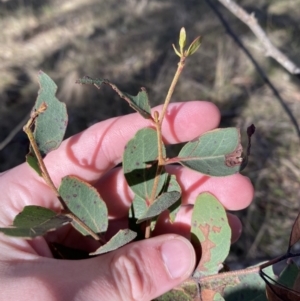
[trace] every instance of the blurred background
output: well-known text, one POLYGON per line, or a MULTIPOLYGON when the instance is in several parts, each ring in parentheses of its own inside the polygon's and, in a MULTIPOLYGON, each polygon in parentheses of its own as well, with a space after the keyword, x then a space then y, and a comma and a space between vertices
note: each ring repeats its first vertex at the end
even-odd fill
MULTIPOLYGON (((232 246, 231 261, 243 261, 273 257, 280 254, 286 250, 291 227, 299 209, 300 152, 297 130, 283 107, 243 51, 228 34, 217 16, 206 1, 200 0, 109 0, 59 0, 0 0, 0 143, 9 135, 15 136, 0 150, 0 171, 6 170, 23 162, 28 149, 27 137, 20 129, 34 104, 38 92, 37 71, 44 70, 58 85, 58 98, 67 104, 69 116, 68 136, 75 134, 96 122, 112 117, 133 112, 125 101, 121 100, 109 87, 103 86, 100 91, 92 86, 83 86, 75 84, 76 79, 85 76, 107 78, 129 94, 136 94, 142 86, 147 88, 152 106, 163 102, 177 65, 178 60, 170 44, 177 42, 180 28, 184 26, 190 39, 202 34, 203 41, 199 51, 189 59, 172 99, 178 101, 196 99, 209 100, 216 104, 222 112, 222 126, 237 126, 241 128, 244 146, 247 140, 246 129, 251 123, 255 124, 257 130, 253 138, 250 163, 242 173, 250 177, 255 187, 255 200, 248 209, 238 212, 244 226, 244 231, 240 240, 232 246)), ((273 43, 299 66, 300 62, 300 0, 239 0, 239 4, 249 12, 253 12, 273 43)), ((300 120, 300 77, 290 74, 272 59, 265 56, 263 48, 251 31, 216 0, 211 0, 231 28, 262 68, 279 93, 296 120, 300 120)))

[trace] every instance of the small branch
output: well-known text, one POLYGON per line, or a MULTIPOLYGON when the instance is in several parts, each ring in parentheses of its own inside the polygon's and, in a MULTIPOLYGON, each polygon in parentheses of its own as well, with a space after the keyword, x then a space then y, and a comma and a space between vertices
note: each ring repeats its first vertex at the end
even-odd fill
POLYGON ((289 117, 292 123, 295 128, 297 135, 300 139, 300 128, 297 120, 283 98, 281 96, 279 92, 276 88, 272 83, 264 71, 253 57, 247 48, 246 48, 238 37, 231 28, 228 23, 225 19, 212 0, 205 0, 207 4, 208 4, 219 19, 223 25, 227 32, 233 39, 238 46, 242 49, 245 54, 249 59, 254 66, 257 72, 261 77, 265 83, 270 89, 286 113, 289 117))
POLYGON ((158 154, 159 156, 158 161, 158 165, 160 166, 165 164, 165 158, 163 158, 162 145, 162 125, 167 109, 169 103, 174 92, 175 88, 183 69, 185 65, 186 56, 182 55, 178 64, 178 66, 175 74, 169 89, 165 100, 164 103, 162 111, 160 115, 160 117, 157 111, 154 112, 154 117, 153 117, 155 124, 157 132, 158 138, 158 154))
POLYGON ((204 282, 210 282, 212 279, 218 281, 216 280, 226 279, 233 276, 237 276, 256 273, 258 274, 261 270, 260 266, 253 266, 255 267, 247 268, 242 270, 232 271, 221 273, 213 275, 205 276, 199 279, 202 285, 206 283, 204 282))
POLYGON ((221 273, 214 275, 205 276, 200 279, 201 283, 203 284, 203 283, 211 281, 211 279, 218 280, 222 279, 226 279, 233 276, 237 276, 256 273, 258 274, 262 272, 261 271, 267 267, 275 264, 285 259, 296 257, 296 255, 300 256, 298 255, 300 254, 285 254, 283 255, 268 261, 259 265, 240 270, 221 273))
POLYGON ((163 150, 162 131, 162 125, 167 108, 175 89, 175 87, 177 83, 181 73, 185 65, 186 56, 182 55, 178 64, 178 66, 175 74, 169 89, 165 100, 164 103, 162 111, 160 115, 157 111, 154 112, 153 117, 153 121, 154 121, 157 133, 158 155, 158 164, 155 178, 151 195, 150 202, 151 203, 153 202, 156 195, 160 174, 162 173, 166 158, 164 158, 163 150))
POLYGON ((300 74, 300 68, 293 63, 290 59, 277 48, 272 44, 265 32, 262 28, 258 23, 253 13, 249 15, 245 10, 232 0, 217 0, 221 3, 233 14, 249 27, 254 34, 262 44, 264 47, 266 52, 266 56, 272 57, 274 59, 288 71, 293 74, 300 74))
POLYGON ((59 193, 51 178, 45 165, 37 144, 35 140, 34 135, 31 129, 31 128, 39 114, 43 113, 47 108, 47 107, 46 103, 42 103, 42 104, 39 109, 32 112, 30 116, 30 118, 26 124, 23 128, 24 131, 27 135, 31 146, 38 161, 39 166, 41 170, 43 178, 48 185, 54 192, 59 200, 64 210, 68 210, 68 208, 66 204, 59 194, 59 193))
MULTIPOLYGON (((153 114, 152 118, 154 122, 156 129, 157 134, 158 156, 157 167, 153 185, 151 192, 151 195, 149 200, 150 206, 153 202, 157 194, 157 189, 160 177, 164 167, 166 158, 164 156, 163 152, 162 129, 162 125, 167 108, 172 96, 181 73, 183 69, 185 64, 186 56, 182 55, 180 58, 177 69, 169 89, 162 109, 161 116, 156 110, 153 114)), ((151 235, 150 223, 147 221, 145 232, 145 238, 149 238, 151 235)))
MULTIPOLYGON (((85 76, 85 77, 76 81, 76 83, 83 84, 91 84, 95 86, 96 88, 100 90, 101 85, 104 84, 109 85, 120 97, 121 98, 125 100, 129 105, 131 107, 136 111, 140 113, 144 118, 149 119, 153 121, 153 119, 151 115, 146 111, 145 111, 140 107, 137 108, 137 106, 133 104, 132 100, 127 93, 120 91, 118 87, 117 86, 106 79, 93 79, 87 76, 85 76)), ((146 92, 145 88, 142 87, 140 92, 137 95, 142 92, 146 92)))
POLYGON ((31 146, 38 161, 39 166, 41 170, 43 178, 49 187, 53 190, 57 197, 63 208, 62 213, 71 218, 78 224, 83 228, 96 240, 103 242, 106 242, 95 233, 75 215, 71 212, 63 199, 60 195, 49 174, 47 169, 45 165, 32 131, 31 128, 39 114, 43 113, 47 109, 47 105, 44 101, 37 110, 33 110, 30 115, 30 118, 26 124, 23 128, 24 131, 27 135, 31 146))
POLYGON ((106 240, 99 234, 97 234, 93 231, 83 222, 75 215, 68 209, 66 210, 68 211, 63 214, 69 217, 76 223, 80 226, 87 232, 96 240, 99 241, 104 244, 106 243, 106 240))
POLYGON ((175 88, 176 85, 180 76, 185 65, 186 56, 182 55, 178 64, 178 67, 175 74, 169 89, 166 97, 162 111, 160 117, 159 121, 160 125, 161 126, 169 103, 174 92, 175 88))
POLYGON ((150 238, 151 234, 151 222, 149 220, 147 221, 146 222, 145 237, 146 239, 150 238))
POLYGON ((163 150, 162 131, 162 125, 167 108, 175 89, 175 87, 177 83, 181 73, 185 65, 186 56, 182 55, 178 64, 178 66, 175 74, 169 89, 165 100, 161 114, 160 116, 156 110, 153 114, 153 121, 154 121, 157 133, 158 155, 158 163, 154 182, 153 187, 151 194, 150 201, 150 205, 154 200, 156 195, 159 178, 163 170, 163 165, 164 167, 166 158, 164 158, 163 150))

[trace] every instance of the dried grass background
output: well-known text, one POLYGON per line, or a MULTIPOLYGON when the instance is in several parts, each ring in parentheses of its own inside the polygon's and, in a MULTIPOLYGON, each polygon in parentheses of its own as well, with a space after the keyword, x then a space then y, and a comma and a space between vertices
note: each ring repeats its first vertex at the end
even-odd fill
MULTIPOLYGON (((243 173, 250 177, 255 187, 255 198, 249 209, 238 213, 244 225, 244 231, 240 240, 232 248, 231 260, 245 260, 279 255, 286 250, 290 230, 299 208, 299 193, 300 167, 299 138, 289 117, 243 52, 233 41, 205 1, 197 0, 122 0, 85 0, 44 1, 32 0, 1 0, 0 5, 0 139, 1 142, 31 110, 37 95, 37 72, 41 69, 52 77, 58 85, 58 98, 67 103, 70 122, 66 136, 76 133, 95 123, 110 117, 130 113, 131 109, 108 88, 104 87, 100 92, 91 86, 74 85, 75 80, 85 75, 108 78, 126 92, 136 94, 142 85, 147 88, 153 106, 163 101, 176 68, 177 59, 170 45, 177 41, 180 28, 184 25, 190 39, 200 34, 204 37, 200 50, 189 60, 173 97, 174 100, 206 99, 216 103, 222 112, 222 126, 239 126, 243 133, 252 122, 258 129, 253 139, 250 163, 243 173)), ((249 12, 253 12, 273 43, 286 53, 296 64, 300 66, 300 0, 242 0, 237 2, 249 12)), ((248 28, 232 15, 215 0, 210 0, 215 3, 228 23, 261 66, 278 90, 298 121, 300 116, 300 82, 299 77, 288 74, 280 65, 265 56, 262 48, 248 28)), ((4 171, 23 162, 29 144, 25 136, 20 130, 12 141, 0 152, 0 170, 4 171)))

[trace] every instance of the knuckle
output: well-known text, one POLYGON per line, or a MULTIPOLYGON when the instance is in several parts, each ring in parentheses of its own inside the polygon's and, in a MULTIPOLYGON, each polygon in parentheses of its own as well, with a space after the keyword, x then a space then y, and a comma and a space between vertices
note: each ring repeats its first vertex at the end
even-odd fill
POLYGON ((134 247, 127 250, 121 255, 115 254, 112 260, 110 268, 111 268, 114 283, 117 288, 122 300, 136 300, 140 301, 149 299, 153 290, 153 284, 151 274, 151 266, 139 248, 134 247))

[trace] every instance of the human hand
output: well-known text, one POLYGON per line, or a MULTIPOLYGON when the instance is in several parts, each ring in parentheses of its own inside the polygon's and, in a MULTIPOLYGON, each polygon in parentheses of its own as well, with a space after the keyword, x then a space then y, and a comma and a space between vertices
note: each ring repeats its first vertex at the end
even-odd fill
MULTIPOLYGON (((58 231, 52 232, 43 237, 30 240, 17 239, 0 234, 0 281, 1 285, 0 300, 34 301, 39 300, 48 301, 141 300, 148 301, 171 289, 189 277, 195 266, 195 255, 191 244, 183 237, 188 237, 191 212, 190 206, 183 206, 174 224, 170 225, 162 215, 158 222, 161 235, 145 240, 129 244, 113 252, 85 260, 58 260, 53 258, 46 241, 55 241, 71 247, 83 248, 92 251, 93 244, 86 238, 82 239, 72 228, 67 226, 58 231)), ((54 184, 58 187, 62 177, 66 175, 75 175, 87 181, 96 187, 107 204, 113 226, 108 230, 114 234, 117 229, 126 227, 126 218, 133 195, 125 180, 121 168, 112 168, 120 163, 125 145, 141 127, 151 126, 149 121, 142 118, 136 113, 101 122, 78 134, 64 141, 58 149, 50 153, 44 160, 54 184)), ((0 175, 0 188, 1 194, 0 223, 1 227, 11 224, 14 217, 27 205, 38 205, 59 211, 60 205, 53 192, 27 164, 23 164, 0 175)), ((249 179, 239 174, 218 178, 211 178, 178 166, 168 166, 168 171, 176 175, 178 181, 182 188, 182 204, 192 204, 198 194, 204 191, 212 192, 222 203, 227 210, 240 210, 249 205, 253 196, 253 189, 249 179)), ((193 102, 171 104, 165 117, 162 131, 165 143, 170 144, 188 141, 217 126, 219 122, 220 113, 212 103, 195 101, 193 102)), ((240 221, 235 217, 229 214, 229 220, 233 233, 233 241, 237 239, 241 230, 240 221)), ((159 111, 161 107, 154 109, 159 111)))

